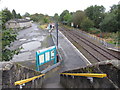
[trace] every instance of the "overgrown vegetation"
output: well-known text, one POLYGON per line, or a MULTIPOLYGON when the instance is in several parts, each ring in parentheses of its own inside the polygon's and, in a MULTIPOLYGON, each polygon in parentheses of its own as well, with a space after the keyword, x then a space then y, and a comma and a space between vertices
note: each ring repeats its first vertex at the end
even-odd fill
POLYGON ((91 6, 87 8, 83 11, 79 10, 75 12, 69 12, 68 10, 64 10, 60 15, 60 16, 56 13, 53 18, 55 19, 53 20, 60 21, 58 22, 65 24, 63 25, 72 26, 75 28, 78 28, 85 31, 100 37, 105 38, 106 38, 108 42, 115 44, 119 44, 120 37, 119 32, 120 34, 120 5, 115 5, 111 6, 111 7, 110 11, 106 12, 105 11, 105 7, 103 6, 93 5, 95 6, 91 6), (113 37, 110 36, 112 35, 113 37))
POLYGON ((42 24, 44 25, 39 25, 39 28, 43 30, 45 30, 47 28, 48 24, 42 24))
POLYGON ((17 18, 20 16, 21 19, 20 13, 19 15, 17 14, 16 13, 14 9, 12 12, 12 14, 6 7, 4 10, 0 11, 0 36, 2 36, 0 39, 1 48, 0 49, 2 55, 1 56, 0 62, 1 61, 7 61, 11 60, 14 54, 18 54, 19 50, 20 49, 16 50, 10 50, 9 48, 12 41, 13 43, 16 39, 17 34, 14 30, 10 29, 6 29, 5 24, 8 20, 12 19, 17 18))
POLYGON ((38 23, 41 24, 45 24, 50 22, 50 17, 47 15, 40 14, 36 13, 37 14, 30 15, 32 21, 33 19, 33 21, 38 23))

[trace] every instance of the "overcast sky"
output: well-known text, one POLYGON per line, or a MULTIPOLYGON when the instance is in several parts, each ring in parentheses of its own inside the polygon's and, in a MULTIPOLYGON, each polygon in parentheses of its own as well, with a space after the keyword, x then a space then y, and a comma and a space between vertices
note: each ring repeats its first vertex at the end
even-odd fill
POLYGON ((55 14, 56 13, 60 14, 62 11, 67 9, 68 10, 71 12, 78 10, 83 10, 92 5, 102 5, 106 8, 107 12, 113 4, 118 4, 118 3, 120 0, 0 0, 0 10, 4 9, 6 7, 10 10, 12 11, 14 8, 16 11, 16 12, 21 14, 22 15, 26 12, 31 13, 29 14, 39 13, 51 15, 51 16, 55 14))

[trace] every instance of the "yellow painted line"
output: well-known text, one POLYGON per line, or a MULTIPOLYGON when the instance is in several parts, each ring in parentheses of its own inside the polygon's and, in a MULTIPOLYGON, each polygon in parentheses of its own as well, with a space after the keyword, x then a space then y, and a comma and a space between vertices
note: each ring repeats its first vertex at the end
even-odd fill
POLYGON ((59 73, 65 75, 77 76, 81 76, 92 77, 96 77, 100 78, 107 77, 107 74, 103 74, 91 73, 59 73))
POLYGON ((17 81, 13 84, 17 85, 20 85, 31 81, 37 78, 44 76, 46 74, 44 74, 30 78, 18 81, 17 81))

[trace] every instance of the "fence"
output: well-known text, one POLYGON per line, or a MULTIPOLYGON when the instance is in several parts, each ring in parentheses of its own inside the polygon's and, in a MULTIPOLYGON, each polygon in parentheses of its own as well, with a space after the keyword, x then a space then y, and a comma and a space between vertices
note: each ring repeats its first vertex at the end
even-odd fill
POLYGON ((112 49, 116 51, 118 51, 119 47, 118 49, 119 45, 118 44, 114 45, 116 44, 111 44, 107 42, 106 41, 106 40, 100 37, 98 37, 94 35, 87 33, 83 31, 80 31, 82 35, 83 35, 96 41, 100 43, 104 46, 108 48, 108 49, 112 49))

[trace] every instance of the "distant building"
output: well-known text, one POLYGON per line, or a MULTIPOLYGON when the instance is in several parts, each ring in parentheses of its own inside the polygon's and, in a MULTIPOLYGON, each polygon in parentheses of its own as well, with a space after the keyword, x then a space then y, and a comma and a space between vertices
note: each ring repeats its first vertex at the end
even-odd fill
POLYGON ((30 17, 25 17, 25 19, 30 20, 30 17))
POLYGON ((6 25, 6 28, 18 29, 19 27, 21 29, 31 27, 32 25, 32 24, 31 20, 25 19, 13 19, 8 21, 7 21, 5 25, 6 25))

